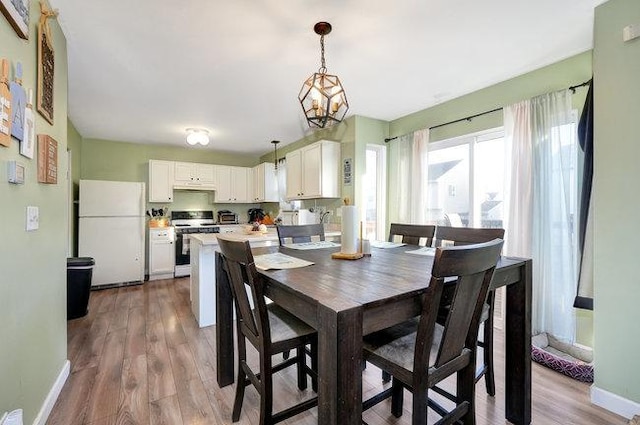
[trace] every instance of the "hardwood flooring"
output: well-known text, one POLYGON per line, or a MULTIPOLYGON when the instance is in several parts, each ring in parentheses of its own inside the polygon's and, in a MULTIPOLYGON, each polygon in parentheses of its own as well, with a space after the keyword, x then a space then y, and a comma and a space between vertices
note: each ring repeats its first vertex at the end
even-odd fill
MULTIPOLYGON (((199 328, 190 310, 188 278, 148 282, 139 286, 91 292, 88 316, 68 322, 68 354, 72 372, 47 422, 51 425, 177 425, 230 424, 235 386, 218 388, 215 377, 215 331, 213 327, 199 328)), ((547 425, 587 424, 602 425, 627 424, 626 420, 591 404, 589 400, 589 386, 533 363, 533 423, 547 425)), ((504 402, 502 333, 496 330, 496 398, 487 396, 483 381, 478 384, 476 402, 477 424, 482 425, 504 424, 504 402)), ((312 396, 311 388, 302 393, 297 390, 295 368, 278 373, 274 380, 274 410, 280 410, 292 403, 312 396)), ((410 424, 411 398, 405 393, 405 414, 398 420, 391 415, 389 402, 384 402, 364 413, 364 419, 371 425, 396 424, 410 424)), ((246 393, 239 425, 254 425, 259 423, 259 398, 254 388, 248 387, 246 393)), ((363 388, 365 398, 381 390, 380 371, 370 365, 363 371, 363 388)), ((292 425, 317 424, 316 408, 283 422, 292 425)))

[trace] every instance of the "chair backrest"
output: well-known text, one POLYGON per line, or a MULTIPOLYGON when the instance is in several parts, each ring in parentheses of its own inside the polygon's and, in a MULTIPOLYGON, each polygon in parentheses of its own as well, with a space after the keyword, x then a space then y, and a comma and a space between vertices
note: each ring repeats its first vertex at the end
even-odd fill
POLYGON ((389 242, 394 242, 395 236, 402 236, 401 242, 412 245, 420 245, 420 238, 426 238, 426 246, 431 246, 436 226, 432 225, 420 225, 406 224, 390 223, 389 242))
POLYGON ((291 239, 291 243, 297 243, 310 242, 312 236, 317 236, 321 242, 325 240, 324 226, 321 224, 309 224, 307 225, 291 225, 277 226, 278 237, 280 246, 284 245, 287 239, 291 239))
POLYGON ((460 227, 438 226, 437 225, 435 237, 436 241, 436 246, 441 246, 443 241, 448 241, 453 242, 453 245, 466 245, 487 242, 496 239, 503 239, 504 237, 505 230, 501 228, 480 228, 460 227))
POLYGON ((221 235, 218 240, 224 263, 223 267, 227 271, 237 311, 239 315, 239 330, 257 347, 269 341, 270 333, 268 314, 264 297, 262 277, 257 272, 250 246, 248 241, 236 241, 224 239, 221 235), (250 287, 253 300, 254 310, 251 306, 245 285, 250 287))
POLYGON ((438 368, 463 355, 470 356, 477 342, 478 331, 482 309, 497 262, 504 242, 500 238, 486 243, 460 246, 453 246, 437 248, 431 274, 431 280, 423 301, 423 308, 418 329, 414 359, 414 373, 425 373, 430 366, 438 368), (430 354, 438 309, 445 279, 448 285, 452 284, 456 286, 451 305, 446 318, 437 357, 430 360, 430 354), (452 279, 456 283, 449 283, 452 279))

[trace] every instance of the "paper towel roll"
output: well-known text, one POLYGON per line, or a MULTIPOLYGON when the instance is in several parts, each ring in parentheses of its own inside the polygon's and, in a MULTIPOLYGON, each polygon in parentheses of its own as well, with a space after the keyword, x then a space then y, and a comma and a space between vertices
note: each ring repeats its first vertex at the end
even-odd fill
POLYGON ((346 254, 354 254, 359 251, 357 242, 358 238, 358 212, 356 206, 342 206, 341 237, 341 253, 346 254))

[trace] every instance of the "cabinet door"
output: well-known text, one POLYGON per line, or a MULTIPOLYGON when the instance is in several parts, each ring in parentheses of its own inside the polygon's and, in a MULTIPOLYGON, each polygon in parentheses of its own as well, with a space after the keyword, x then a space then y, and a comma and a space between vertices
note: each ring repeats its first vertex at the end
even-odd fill
POLYGON ((222 203, 227 203, 231 202, 232 198, 231 193, 232 189, 231 184, 231 167, 219 165, 215 167, 215 177, 216 185, 215 198, 215 202, 222 203))
POLYGON ((194 182, 195 177, 194 166, 196 164, 191 163, 175 162, 175 183, 190 183, 194 182))
POLYGON ((249 190, 249 168, 243 167, 231 167, 231 183, 232 191, 231 195, 233 202, 242 203, 249 203, 251 202, 249 190))
POLYGON ((263 163, 253 168, 253 183, 252 200, 255 202, 263 202, 265 199, 265 191, 264 174, 265 170, 264 163, 263 163))
POLYGON ((174 163, 170 161, 150 160, 149 163, 149 202, 173 202, 174 165, 174 163))
POLYGON ((262 202, 279 202, 278 187, 278 181, 276 173, 274 163, 263 163, 263 169, 262 180, 264 196, 262 199, 262 202))
POLYGON ((301 160, 302 160, 302 154, 300 149, 287 154, 286 157, 287 170, 286 181, 287 184, 286 189, 286 199, 299 199, 302 195, 302 172, 303 172, 301 160))
POLYGON ((175 249, 174 245, 172 241, 150 241, 149 274, 156 274, 171 273, 174 271, 175 249))
POLYGON ((304 198, 313 197, 322 197, 322 144, 314 144, 302 149, 302 195, 304 198))
POLYGON ((195 172, 196 178, 198 182, 204 185, 213 185, 215 182, 215 166, 211 164, 195 164, 195 172))

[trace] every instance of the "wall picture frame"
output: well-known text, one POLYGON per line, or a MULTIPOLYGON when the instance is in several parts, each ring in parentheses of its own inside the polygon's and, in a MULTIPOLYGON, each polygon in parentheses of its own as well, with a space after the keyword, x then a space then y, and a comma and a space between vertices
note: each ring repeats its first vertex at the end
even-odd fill
POLYGON ((23 39, 27 40, 29 35, 29 14, 30 0, 0 0, 0 9, 19 37, 23 39))
POLYGON ((38 183, 57 184, 58 156, 58 142, 50 136, 45 134, 37 134, 38 150, 38 163, 37 165, 38 183))

